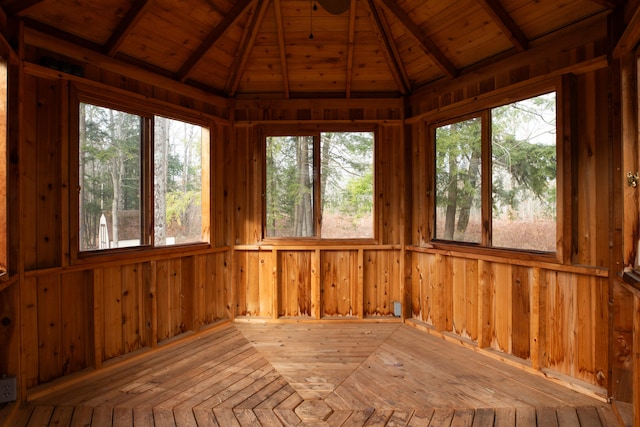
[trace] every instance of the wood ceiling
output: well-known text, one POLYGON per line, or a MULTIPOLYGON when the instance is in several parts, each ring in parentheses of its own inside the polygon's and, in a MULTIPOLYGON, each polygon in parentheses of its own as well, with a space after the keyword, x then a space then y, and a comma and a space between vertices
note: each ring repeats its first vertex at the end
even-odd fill
POLYGON ((9 19, 16 17, 22 19, 27 29, 40 31, 60 39, 154 71, 184 83, 227 97, 271 96, 289 98, 316 96, 335 97, 395 96, 408 94, 434 81, 451 78, 478 64, 525 50, 537 39, 597 14, 622 6, 625 0, 351 0, 345 12, 334 16, 315 0, 0 0, 0 6, 9 19))

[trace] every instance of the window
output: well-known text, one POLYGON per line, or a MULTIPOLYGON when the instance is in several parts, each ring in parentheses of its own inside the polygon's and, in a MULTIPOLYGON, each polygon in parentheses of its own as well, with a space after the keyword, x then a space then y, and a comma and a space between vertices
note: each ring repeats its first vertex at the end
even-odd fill
POLYGON ((436 225, 434 234, 436 239, 470 243, 493 247, 550 252, 556 251, 556 178, 557 160, 556 137, 556 95, 552 92, 480 112, 470 117, 438 126, 434 128, 436 172, 436 225))
POLYGON ((173 118, 143 113, 134 113, 96 104, 81 102, 79 106, 78 157, 79 204, 79 251, 90 251, 139 246, 163 246, 204 242, 202 206, 207 184, 203 170, 203 145, 208 142, 208 130, 201 126, 173 118))
POLYGON ((321 238, 325 239, 374 238, 373 216, 374 206, 374 175, 373 171, 374 133, 370 131, 358 132, 325 132, 294 135, 270 136, 266 137, 265 218, 265 237, 272 238, 321 238))

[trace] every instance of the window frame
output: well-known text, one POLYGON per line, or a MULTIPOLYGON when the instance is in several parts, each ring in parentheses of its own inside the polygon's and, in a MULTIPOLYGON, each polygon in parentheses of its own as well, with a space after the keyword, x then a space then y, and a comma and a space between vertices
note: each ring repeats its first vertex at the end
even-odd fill
POLYGON ((211 198, 211 182, 210 155, 212 122, 203 116, 176 107, 170 108, 160 103, 107 91, 102 88, 98 91, 92 87, 78 84, 73 84, 70 91, 70 125, 69 176, 71 187, 77 190, 72 192, 70 199, 69 229, 70 233, 70 254, 71 262, 80 262, 98 257, 118 257, 130 254, 138 255, 142 252, 151 252, 161 254, 186 249, 199 250, 211 247, 211 214, 209 209, 211 198), (142 118, 141 165, 141 241, 139 245, 119 248, 97 249, 84 251, 80 249, 80 212, 79 139, 79 115, 81 103, 117 110, 130 114, 138 115, 142 118), (161 246, 153 246, 154 220, 154 207, 153 198, 155 177, 153 172, 154 146, 154 116, 159 116, 200 126, 203 132, 202 139, 201 169, 202 189, 202 241, 161 246))
POLYGON ((0 152, 4 153, 0 160, 0 176, 3 181, 0 191, 0 232, 3 236, 0 240, 0 282, 9 279, 9 265, 10 261, 9 250, 9 225, 8 192, 9 178, 8 170, 9 166, 7 156, 9 144, 9 111, 10 107, 9 96, 9 74, 10 60, 4 56, 5 52, 0 52, 0 76, 1 80, 0 87, 0 105, 2 105, 2 117, 0 117, 0 152))
POLYGON ((573 241, 571 225, 567 218, 571 218, 571 189, 566 187, 571 183, 571 139, 575 125, 571 117, 573 109, 571 104, 573 87, 570 76, 562 76, 526 87, 506 90, 460 107, 441 111, 424 122, 428 148, 432 156, 426 169, 430 180, 429 215, 429 245, 435 249, 493 256, 503 256, 510 257, 514 255, 542 261, 563 263, 569 260, 573 241), (492 201, 491 110, 503 106, 549 93, 555 92, 556 100, 556 243, 554 252, 491 246, 493 226, 492 221, 492 201), (481 163, 482 237, 480 243, 446 240, 436 237, 436 140, 435 136, 437 128, 469 119, 475 117, 480 117, 482 121, 481 132, 481 144, 482 154, 481 163))
POLYGON ((261 191, 261 238, 263 243, 294 244, 306 243, 335 244, 343 244, 351 242, 355 244, 378 244, 378 209, 375 196, 377 185, 377 179, 376 170, 379 134, 378 125, 372 124, 332 125, 318 124, 310 126, 294 126, 264 125, 259 128, 260 151, 262 156, 261 191), (321 165, 320 140, 321 134, 326 132, 371 132, 373 136, 373 158, 372 163, 374 179, 372 197, 373 208, 372 215, 372 237, 352 238, 322 238, 322 205, 320 184, 321 180, 321 165), (267 138, 280 136, 314 136, 313 181, 313 221, 316 235, 307 237, 295 237, 289 236, 285 237, 267 236, 267 202, 266 198, 267 172, 266 157, 267 138))

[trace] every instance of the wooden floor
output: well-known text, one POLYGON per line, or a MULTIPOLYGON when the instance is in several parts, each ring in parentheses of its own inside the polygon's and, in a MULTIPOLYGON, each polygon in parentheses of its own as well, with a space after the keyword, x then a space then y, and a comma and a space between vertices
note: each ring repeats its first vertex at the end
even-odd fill
POLYGON ((609 405, 473 351, 400 323, 271 323, 237 322, 213 329, 190 340, 106 370, 108 375, 94 374, 90 381, 81 382, 44 395, 10 413, 7 425, 18 427, 25 426, 304 426, 598 426, 619 425, 609 405))

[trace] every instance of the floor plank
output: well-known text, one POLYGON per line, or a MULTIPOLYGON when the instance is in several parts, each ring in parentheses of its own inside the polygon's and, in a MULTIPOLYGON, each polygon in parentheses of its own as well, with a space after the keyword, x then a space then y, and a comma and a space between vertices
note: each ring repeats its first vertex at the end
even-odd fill
POLYGON ((400 323, 338 322, 276 323, 240 322, 221 326, 209 333, 157 351, 90 376, 89 380, 57 388, 49 394, 40 391, 39 398, 12 411, 11 426, 166 426, 232 427, 237 426, 422 426, 473 427, 496 426, 615 426, 618 420, 608 404, 507 364, 400 323))

